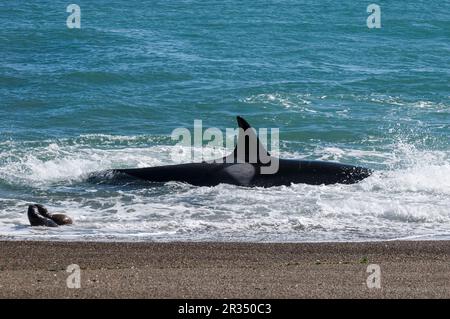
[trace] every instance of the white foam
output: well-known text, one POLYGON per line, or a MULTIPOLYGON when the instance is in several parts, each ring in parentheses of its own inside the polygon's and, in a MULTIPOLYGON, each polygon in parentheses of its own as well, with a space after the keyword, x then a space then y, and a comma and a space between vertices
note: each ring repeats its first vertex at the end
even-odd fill
MULTIPOLYGON (((347 185, 314 186, 301 184, 269 188, 246 188, 229 185, 219 185, 215 187, 197 187, 180 183, 169 183, 162 188, 142 187, 124 187, 80 184, 89 172, 119 167, 141 167, 171 163, 170 153, 177 147, 165 145, 131 147, 137 139, 128 137, 86 136, 76 141, 65 140, 34 145, 32 152, 22 150, 21 145, 11 144, 9 150, 0 153, 0 180, 16 187, 31 188, 23 198, 3 198, 0 202, 0 238, 45 239, 116 240, 197 240, 288 241, 365 240, 404 238, 449 238, 450 231, 450 162, 448 153, 441 151, 424 151, 402 142, 392 145, 392 152, 332 147, 319 147, 304 155, 329 160, 371 162, 382 162, 386 168, 358 184, 347 185), (31 201, 43 202, 52 212, 63 211, 75 218, 75 225, 56 229, 27 228, 26 205, 31 201), (110 145, 108 149, 92 147, 92 139, 101 138, 110 145)), ((297 153, 283 151, 282 157, 297 157, 297 153)))
POLYGON ((312 104, 311 100, 309 100, 310 94, 291 94, 281 93, 275 92, 277 93, 263 94, 253 95, 243 99, 242 102, 250 104, 266 104, 278 106, 288 109, 290 108, 299 109, 305 112, 316 113, 318 112, 312 108, 306 106, 312 104))

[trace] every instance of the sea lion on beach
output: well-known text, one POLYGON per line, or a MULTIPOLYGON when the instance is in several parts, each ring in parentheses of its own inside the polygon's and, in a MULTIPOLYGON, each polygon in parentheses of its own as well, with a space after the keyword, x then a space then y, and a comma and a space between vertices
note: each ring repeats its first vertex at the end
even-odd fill
POLYGON ((56 222, 49 218, 42 216, 39 212, 39 208, 35 205, 29 205, 27 215, 28 213, 28 218, 31 225, 32 226, 39 226, 54 227, 58 227, 58 223, 57 225, 56 222))
POLYGON ((28 210, 28 218, 30 222, 31 226, 36 226, 57 227, 60 225, 65 225, 72 224, 73 220, 68 216, 64 214, 52 214, 48 212, 47 208, 40 204, 35 204, 33 205, 29 205, 28 210))
POLYGON ((73 223, 72 219, 68 216, 64 214, 60 213, 52 214, 48 212, 47 208, 40 204, 35 204, 35 205, 38 209, 39 213, 43 216, 52 220, 57 224, 60 225, 64 225, 71 224, 73 223))

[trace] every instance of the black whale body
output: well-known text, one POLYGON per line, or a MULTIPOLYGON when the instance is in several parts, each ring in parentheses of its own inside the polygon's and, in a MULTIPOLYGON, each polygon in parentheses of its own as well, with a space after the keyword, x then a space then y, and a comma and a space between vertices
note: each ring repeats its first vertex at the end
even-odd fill
POLYGON ((172 181, 183 182, 198 186, 213 186, 223 183, 251 187, 269 187, 302 183, 314 185, 331 184, 351 184, 356 183, 370 176, 372 171, 367 168, 331 162, 321 161, 283 159, 274 158, 265 150, 255 135, 254 140, 257 144, 258 156, 257 160, 250 163, 249 158, 249 138, 241 133, 245 131, 250 135, 255 133, 244 119, 237 117, 239 127, 243 129, 239 134, 238 143, 234 152, 227 157, 223 158, 221 163, 212 161, 208 162, 181 164, 143 168, 117 169, 106 171, 107 175, 130 177, 157 183, 162 183, 172 181), (274 160, 278 162, 278 170, 272 174, 263 173, 264 169, 274 160), (237 152, 238 146, 245 148, 245 152, 237 152), (264 161, 258 154, 265 154, 264 161))
POLYGON ((158 182, 162 183, 172 181, 184 182, 198 186, 214 186, 222 183, 233 184, 243 186, 254 186, 269 187, 302 183, 314 185, 331 184, 341 183, 342 184, 351 184, 356 183, 369 176, 372 172, 365 168, 331 162, 279 159, 279 168, 277 173, 273 174, 260 174, 261 165, 246 163, 237 164, 201 163, 194 163, 173 165, 133 169, 121 169, 113 170, 113 172, 153 182, 158 182))

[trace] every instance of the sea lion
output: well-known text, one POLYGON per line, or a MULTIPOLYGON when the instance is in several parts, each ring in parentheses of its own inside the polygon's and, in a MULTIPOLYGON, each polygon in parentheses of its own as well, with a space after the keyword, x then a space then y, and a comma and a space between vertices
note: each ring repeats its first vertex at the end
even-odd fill
POLYGON ((48 212, 47 208, 40 204, 35 204, 33 205, 29 205, 28 210, 28 218, 30 222, 31 226, 36 226, 57 227, 60 225, 65 225, 72 224, 73 220, 68 216, 64 214, 52 214, 48 212))
POLYGON ((71 224, 73 223, 72 219, 68 216, 64 214, 60 213, 53 214, 49 213, 47 208, 40 204, 35 204, 35 205, 38 209, 39 213, 43 216, 52 220, 57 224, 60 225, 64 225, 71 224))
POLYGON ((72 219, 68 216, 64 214, 58 213, 56 214, 52 214, 51 217, 52 220, 59 225, 66 225, 73 224, 73 223, 72 219))
POLYGON ((39 211, 37 206, 35 205, 29 205, 28 210, 28 218, 31 225, 32 226, 39 226, 54 227, 58 227, 58 223, 57 225, 56 222, 49 218, 42 216, 39 211))

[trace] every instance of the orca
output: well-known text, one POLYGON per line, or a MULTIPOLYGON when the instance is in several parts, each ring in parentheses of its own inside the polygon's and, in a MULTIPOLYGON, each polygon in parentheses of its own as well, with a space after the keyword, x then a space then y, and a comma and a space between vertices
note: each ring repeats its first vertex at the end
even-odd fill
POLYGON ((124 176, 156 183, 175 182, 182 182, 198 186, 215 186, 222 183, 248 187, 269 187, 302 183, 314 185, 345 184, 354 184, 372 175, 372 170, 362 167, 325 161, 305 160, 282 159, 271 156, 260 142, 255 132, 245 119, 238 116, 237 121, 240 128, 236 147, 230 155, 220 159, 195 163, 178 164, 143 168, 115 169, 102 172, 90 177, 109 176, 124 176), (269 167, 276 162, 276 170, 268 173, 269 167))

